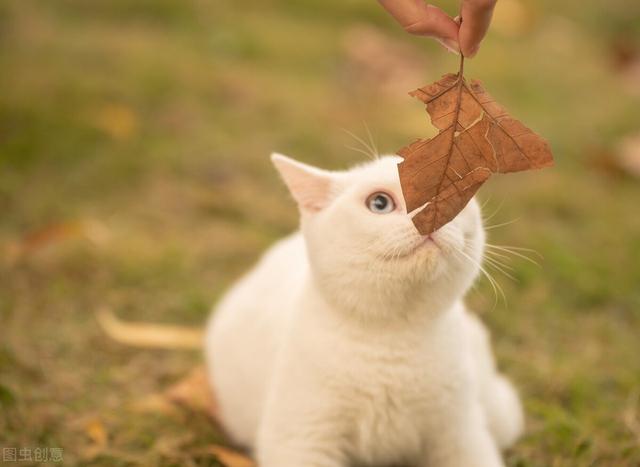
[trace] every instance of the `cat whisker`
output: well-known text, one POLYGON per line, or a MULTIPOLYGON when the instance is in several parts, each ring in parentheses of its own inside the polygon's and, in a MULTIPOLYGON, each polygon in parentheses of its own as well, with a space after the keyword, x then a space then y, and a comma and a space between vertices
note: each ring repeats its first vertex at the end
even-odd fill
POLYGON ((356 253, 352 256, 356 258, 361 258, 362 253, 368 253, 374 251, 382 251, 383 258, 391 248, 409 239, 413 235, 408 233, 401 235, 406 229, 404 225, 394 230, 388 231, 381 233, 379 237, 369 241, 367 246, 364 248, 359 248, 356 253))
POLYGON ((493 213, 483 219, 483 223, 486 223, 496 216, 503 206, 504 204, 504 200, 502 200, 493 212, 493 213))
MULTIPOLYGON (((382 301, 383 300, 382 293, 386 288, 382 287, 382 282, 387 276, 391 276, 391 272, 385 268, 382 263, 378 263, 375 268, 374 273, 374 280, 376 292, 378 295, 378 299, 382 301)), ((395 238, 391 238, 392 242, 389 242, 387 247, 383 250, 381 257, 385 260, 391 259, 398 250, 400 248, 398 244, 400 239, 395 238)))
POLYGON ((471 257, 460 249, 454 249, 454 251, 460 254, 465 258, 472 264, 478 268, 488 280, 494 292, 495 301, 494 304, 494 309, 498 302, 498 292, 502 298, 506 306, 507 302, 506 296, 501 286, 495 279, 484 267, 471 257))
POLYGON ((541 259, 542 257, 537 251, 530 249, 526 248, 514 247, 510 247, 499 245, 486 244, 486 247, 490 250, 496 250, 505 254, 515 256, 527 261, 539 267, 542 267, 537 261, 521 252, 527 252, 538 255, 541 259))
POLYGON ((377 159, 377 155, 375 151, 375 148, 372 147, 361 138, 352 132, 348 130, 343 128, 342 130, 350 136, 357 142, 361 144, 365 149, 365 153, 370 159, 375 160, 377 159))
POLYGON ((378 238, 368 242, 368 245, 364 248, 359 249, 347 260, 354 261, 354 265, 360 267, 364 266, 372 270, 374 287, 379 301, 383 301, 383 293, 389 287, 382 287, 383 281, 391 279, 395 277, 390 269, 385 265, 384 261, 395 261, 402 253, 402 249, 415 234, 406 230, 406 226, 400 226, 390 231, 386 231, 380 234, 378 238), (373 252, 383 261, 369 262, 363 263, 363 257, 367 257, 368 252, 373 252))
POLYGON ((517 283, 517 279, 509 272, 506 270, 515 270, 511 267, 503 264, 494 259, 485 256, 483 259, 488 265, 494 268, 500 272, 507 277, 511 279, 517 283))
POLYGON ((492 244, 488 243, 487 245, 493 247, 498 247, 512 250, 529 252, 534 254, 543 260, 543 256, 536 250, 531 248, 522 247, 507 245, 502 245, 492 244))
POLYGON ((511 265, 507 264, 504 262, 495 257, 492 257, 485 252, 485 254, 483 254, 483 260, 487 260, 487 261, 498 265, 508 270, 512 271, 516 270, 511 265))
POLYGON ((352 150, 364 155, 366 157, 370 159, 372 158, 372 155, 368 152, 364 150, 363 149, 348 145, 344 145, 345 148, 352 150))
POLYGON ((499 258, 505 261, 511 261, 512 257, 502 253, 500 253, 496 251, 488 249, 487 248, 484 252, 485 257, 486 256, 491 256, 497 258, 499 258))
POLYGON ((411 239, 415 235, 411 232, 407 232, 404 226, 394 231, 389 232, 385 232, 385 237, 386 235, 388 241, 382 244, 382 256, 386 258, 386 254, 395 247, 401 247, 405 245, 407 241, 411 239))
MULTIPOLYGON (((406 232, 405 227, 396 230, 395 234, 390 236, 384 244, 381 255, 379 255, 383 261, 393 262, 397 261, 404 252, 404 248, 407 244, 407 241, 414 237, 415 234, 411 232, 406 232)), ((382 283, 381 282, 386 279, 391 279, 395 277, 391 270, 385 267, 384 263, 378 262, 374 268, 374 283, 379 299, 383 299, 381 295, 382 291, 388 289, 385 287, 381 287, 382 283)), ((385 235, 389 235, 388 231, 385 235)))
POLYGON ((373 137, 369 127, 366 122, 367 121, 363 121, 364 126, 367 133, 370 145, 370 146, 374 151, 375 156, 376 154, 376 159, 377 159, 380 153, 376 144, 373 137))
POLYGON ((485 231, 486 230, 491 230, 513 224, 519 221, 522 218, 517 218, 510 221, 505 222, 491 225, 484 226, 485 231))
POLYGON ((491 194, 490 193, 486 200, 484 200, 480 207, 481 211, 484 210, 484 209, 488 203, 489 203, 492 198, 491 194))

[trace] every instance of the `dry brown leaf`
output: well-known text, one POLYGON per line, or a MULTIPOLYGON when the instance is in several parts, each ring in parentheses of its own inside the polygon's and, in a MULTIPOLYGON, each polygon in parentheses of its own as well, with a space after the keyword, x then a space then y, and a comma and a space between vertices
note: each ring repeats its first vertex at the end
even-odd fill
POLYGON ((85 433, 94 444, 103 448, 106 447, 108 440, 108 435, 103 423, 99 419, 91 419, 85 426, 85 433))
POLYGON ((96 417, 92 417, 81 422, 81 429, 90 442, 86 445, 81 445, 79 448, 79 452, 83 460, 90 460, 94 459, 101 454, 108 448, 109 440, 109 435, 105 426, 101 420, 96 417))
POLYGON ((29 257, 35 254, 67 242, 80 239, 87 240, 96 245, 103 245, 109 239, 110 233, 106 226, 97 220, 86 219, 68 221, 51 224, 36 230, 26 233, 23 237, 16 241, 10 242, 7 247, 6 255, 9 265, 13 265, 24 258, 29 257))
POLYGON ((447 74, 438 81, 409 93, 424 102, 432 123, 440 132, 434 138, 418 140, 399 150, 398 154, 405 159, 398 166, 401 185, 408 212, 420 209, 413 217, 414 224, 421 234, 428 235, 450 221, 462 210, 482 184, 493 173, 505 173, 545 167, 553 165, 553 158, 547 142, 517 120, 513 119, 482 87, 478 81, 467 82, 463 75, 463 58, 458 74, 447 74))
POLYGON ((168 400, 179 405, 190 409, 197 412, 203 412, 215 420, 218 412, 216 403, 211 389, 209 383, 206 370, 204 366, 200 366, 193 369, 187 376, 176 383, 167 390, 165 394, 168 400))
POLYGON ((184 412, 181 407, 172 401, 164 394, 152 393, 154 394, 146 394, 131 402, 129 408, 136 413, 149 414, 159 414, 176 418, 184 417, 184 412))
MULTIPOLYGON (((221 434, 225 439, 226 435, 220 422, 217 417, 218 414, 217 405, 207 377, 207 372, 205 366, 198 366, 192 370, 189 374, 173 385, 164 392, 164 396, 169 402, 196 412, 205 413, 211 418, 221 431, 221 434)), ((207 446, 207 451, 216 456, 217 459, 227 467, 255 467, 255 463, 248 457, 244 454, 232 448, 218 445, 207 446)))
MULTIPOLYGON (((175 415, 175 409, 186 409, 190 412, 206 414, 217 427, 223 443, 231 443, 217 417, 218 412, 213 393, 209 384, 206 370, 204 366, 197 366, 190 371, 188 375, 178 381, 160 394, 153 394, 145 396, 134 404, 135 409, 146 412, 175 415)), ((205 448, 206 453, 214 456, 224 465, 228 467, 253 467, 257 465, 246 455, 230 446, 212 445, 205 448)))
POLYGON ((217 408, 213 394, 208 381, 206 370, 204 366, 196 366, 187 375, 160 393, 146 394, 133 402, 131 408, 137 412, 161 414, 171 416, 182 416, 186 413, 201 413, 211 418, 215 423, 219 424, 217 417, 217 408))

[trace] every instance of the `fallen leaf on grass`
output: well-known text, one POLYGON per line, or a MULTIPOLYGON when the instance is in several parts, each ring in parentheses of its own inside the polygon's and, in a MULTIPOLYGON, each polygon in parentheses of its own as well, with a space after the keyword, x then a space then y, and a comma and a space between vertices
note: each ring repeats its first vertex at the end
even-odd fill
POLYGON ((138 127, 138 116, 134 109, 130 106, 116 103, 110 103, 101 108, 95 115, 93 119, 94 125, 108 135, 114 140, 119 141, 126 141, 136 134, 138 127))
POLYGON ((94 445, 104 447, 107 445, 108 435, 106 430, 102 422, 98 419, 93 419, 86 423, 85 432, 94 445))
POLYGON ((175 415, 186 409, 192 412, 201 413, 209 417, 215 422, 217 422, 217 407, 207 378, 206 369, 202 366, 198 366, 193 369, 184 377, 160 393, 149 394, 142 397, 138 400, 134 402, 133 407, 136 411, 151 413, 159 413, 167 415, 175 415))
POLYGON ((71 420, 70 424, 78 433, 82 434, 87 442, 80 442, 77 449, 80 456, 84 461, 92 460, 99 456, 104 454, 109 448, 109 434, 102 420, 96 416, 83 416, 78 419, 71 420))
MULTIPOLYGON (((168 414, 177 408, 186 409, 192 412, 206 414, 219 427, 223 440, 225 436, 217 418, 217 407, 208 380, 205 366, 198 366, 187 375, 162 393, 144 397, 135 406, 139 409, 148 412, 157 412, 168 414)), ((232 448, 219 445, 212 445, 205 448, 206 454, 214 456, 227 467, 255 467, 255 463, 248 457, 242 453, 232 448)))
POLYGON ((463 75, 464 58, 462 58, 459 73, 445 75, 438 81, 409 93, 424 102, 432 123, 440 132, 434 138, 418 140, 399 150, 398 154, 404 159, 398 166, 401 185, 408 212, 419 210, 413 217, 413 223, 421 234, 428 235, 450 221, 463 209, 479 188, 493 173, 505 173, 547 167, 553 165, 553 158, 547 142, 517 120, 512 118, 482 87, 478 81, 467 82, 463 75))
POLYGON ((182 418, 183 412, 176 404, 171 401, 163 394, 147 394, 134 401, 130 404, 130 408, 137 413, 159 414, 176 418, 182 418))
POLYGON ((7 250, 7 255, 9 265, 13 265, 22 259, 69 241, 81 239, 88 240, 92 243, 98 245, 104 244, 108 239, 110 234, 108 230, 101 222, 94 220, 74 220, 64 222, 54 223, 27 233, 23 237, 16 241, 9 243, 7 250))
POLYGON ((209 385, 206 370, 203 366, 195 368, 185 377, 169 388, 165 393, 169 400, 191 410, 205 413, 215 420, 217 416, 217 407, 209 385))

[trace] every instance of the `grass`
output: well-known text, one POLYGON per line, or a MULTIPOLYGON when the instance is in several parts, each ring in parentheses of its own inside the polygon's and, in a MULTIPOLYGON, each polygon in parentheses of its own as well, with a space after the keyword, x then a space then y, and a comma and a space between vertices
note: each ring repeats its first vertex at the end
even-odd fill
MULTIPOLYGON (((382 149, 389 152, 430 131, 422 107, 404 92, 457 68, 457 59, 428 41, 403 35, 374 1, 307 0, 233 3, 207 0, 79 1, 8 0, 0 4, 0 239, 5 261, 0 264, 0 447, 63 447, 67 465, 217 465, 203 450, 217 438, 214 429, 198 414, 139 409, 139 402, 165 390, 202 360, 198 353, 129 349, 106 339, 95 322, 93 311, 106 303, 126 319, 201 325, 215 300, 271 242, 296 227, 295 210, 266 158, 273 149, 328 168, 343 168, 361 159, 343 128, 364 136, 364 120, 382 149), (377 63, 398 58, 385 47, 368 60, 355 59, 350 33, 361 28, 417 58, 398 62, 399 76, 417 76, 409 85, 384 76, 377 63)), ((482 79, 488 89, 518 117, 550 139, 558 163, 555 169, 495 178, 480 191, 488 214, 500 207, 490 223, 521 220, 491 231, 492 242, 537 249, 544 257, 541 269, 521 260, 514 262, 516 281, 499 278, 509 302, 495 304, 489 284, 482 280, 468 298, 492 329, 500 363, 522 391, 527 409, 527 435, 507 454, 510 466, 627 466, 640 464, 640 339, 640 187, 638 180, 595 169, 592 158, 613 151, 620 138, 639 129, 639 99, 612 65, 611 44, 622 38, 638 46, 640 9, 621 0, 610 2, 604 14, 596 2, 538 2, 534 5, 506 0, 479 57, 468 64, 468 75, 482 79)))

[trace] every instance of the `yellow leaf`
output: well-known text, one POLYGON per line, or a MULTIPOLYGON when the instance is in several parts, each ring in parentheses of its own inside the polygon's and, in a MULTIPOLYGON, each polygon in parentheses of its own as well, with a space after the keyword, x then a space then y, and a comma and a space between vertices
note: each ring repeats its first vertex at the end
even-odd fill
POLYGON ((208 380, 205 367, 201 366, 195 368, 185 377, 176 383, 167 390, 165 394, 169 401, 197 412, 203 412, 215 419, 217 413, 217 409, 213 395, 208 380))
POLYGON ((116 141, 125 141, 134 136, 138 128, 138 118, 136 112, 131 107, 120 104, 112 103, 106 105, 101 109, 97 113, 94 120, 94 124, 116 141))
POLYGON ((108 435, 106 430, 102 422, 98 419, 91 419, 85 426, 85 432, 91 441, 98 447, 102 448, 106 447, 108 439, 108 435))
POLYGON ((34 255, 71 241, 80 239, 87 240, 96 245, 103 245, 108 241, 110 234, 109 230, 101 223, 95 220, 73 220, 58 223, 54 223, 26 233, 19 239, 8 244, 6 257, 7 257, 9 265, 13 265, 20 260, 34 255))

